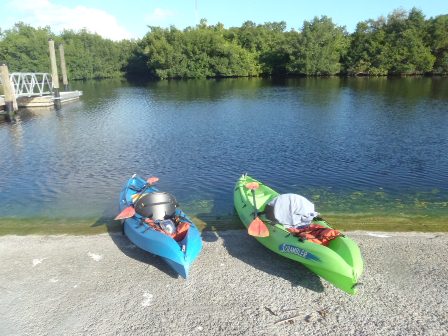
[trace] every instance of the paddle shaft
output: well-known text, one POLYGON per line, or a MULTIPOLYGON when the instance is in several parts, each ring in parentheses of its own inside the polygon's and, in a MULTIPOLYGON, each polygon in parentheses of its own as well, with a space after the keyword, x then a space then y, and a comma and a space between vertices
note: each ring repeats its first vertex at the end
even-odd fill
POLYGON ((254 219, 257 218, 258 214, 257 213, 257 208, 256 203, 255 190, 253 189, 251 189, 252 194, 253 198, 254 210, 254 219))
POLYGON ((253 236, 258 237, 268 237, 269 235, 269 231, 266 225, 263 221, 258 218, 258 214, 256 202, 255 191, 259 186, 260 185, 256 182, 251 182, 246 184, 246 187, 250 189, 252 192, 253 199, 254 213, 254 220, 249 224, 248 229, 248 233, 253 236))
POLYGON ((146 183, 145 187, 143 189, 140 193, 136 200, 133 202, 135 205, 142 196, 147 189, 152 185, 148 183, 146 183))
POLYGON ((159 180, 157 177, 154 176, 147 179, 146 184, 142 191, 141 191, 139 195, 134 203, 134 204, 137 203, 140 198, 141 198, 145 191, 159 180))

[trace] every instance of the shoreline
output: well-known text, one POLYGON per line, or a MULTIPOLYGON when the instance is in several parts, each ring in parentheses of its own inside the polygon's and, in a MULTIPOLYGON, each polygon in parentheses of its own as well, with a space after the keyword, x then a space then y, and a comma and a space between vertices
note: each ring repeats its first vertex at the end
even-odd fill
MULTIPOLYGON (((334 228, 343 231, 374 231, 397 232, 448 232, 448 215, 413 215, 393 214, 389 215, 381 214, 362 214, 358 215, 348 214, 333 214, 323 216, 328 223, 334 228)), ((121 224, 110 217, 104 217, 78 218, 58 218, 46 217, 36 218, 0 217, 0 236, 9 235, 48 235, 59 234, 82 235, 95 235, 105 233, 121 232, 121 224)), ((201 214, 189 216, 201 232, 213 231, 244 230, 243 225, 237 215, 218 216, 201 214)))
POLYGON ((86 334, 181 335, 289 335, 296 334, 319 335, 388 335, 411 334, 446 335, 448 303, 445 299, 448 294, 448 263, 440 263, 441 256, 448 254, 448 233, 401 233, 352 231, 350 235, 360 246, 366 267, 357 296, 351 296, 337 289, 299 264, 270 252, 240 229, 217 232, 207 231, 203 233, 204 247, 187 280, 177 277, 162 260, 135 247, 126 237, 116 233, 80 236, 63 235, 27 236, 8 235, 0 237, 0 250, 3 260, 0 270, 0 293, 2 297, 0 333, 6 335, 86 334))

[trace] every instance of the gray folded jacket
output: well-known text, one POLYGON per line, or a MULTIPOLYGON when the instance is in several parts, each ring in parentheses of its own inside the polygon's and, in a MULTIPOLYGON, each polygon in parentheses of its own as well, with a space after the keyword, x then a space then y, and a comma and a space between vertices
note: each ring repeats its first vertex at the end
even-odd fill
POLYGON ((304 197, 296 194, 289 193, 279 195, 267 204, 265 211, 268 218, 282 224, 286 227, 292 227, 297 228, 306 226, 310 224, 314 217, 318 217, 319 213, 315 212, 314 204, 312 203, 304 197))

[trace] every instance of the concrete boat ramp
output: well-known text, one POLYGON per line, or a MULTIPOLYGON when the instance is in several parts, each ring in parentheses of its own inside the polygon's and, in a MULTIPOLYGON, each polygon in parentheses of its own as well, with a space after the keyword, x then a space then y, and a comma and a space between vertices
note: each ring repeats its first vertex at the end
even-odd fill
POLYGON ((366 267, 357 296, 351 296, 337 289, 298 264, 271 252, 241 230, 203 233, 204 249, 194 264, 187 280, 177 277, 162 260, 136 247, 124 236, 114 233, 91 236, 0 236, 0 253, 2 260, 0 267, 0 335, 249 335, 283 336, 302 335, 448 335, 448 264, 445 258, 448 254, 448 233, 403 233, 347 232, 360 246, 366 267))

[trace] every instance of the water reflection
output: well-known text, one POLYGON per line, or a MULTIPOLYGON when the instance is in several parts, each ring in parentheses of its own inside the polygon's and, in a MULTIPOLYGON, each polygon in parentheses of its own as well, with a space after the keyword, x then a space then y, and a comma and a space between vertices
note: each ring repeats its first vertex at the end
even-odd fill
POLYGON ((246 78, 240 79, 153 82, 143 85, 132 85, 122 80, 73 82, 73 88, 84 92, 82 100, 62 106, 60 110, 21 110, 15 124, 0 123, 0 216, 62 216, 67 217, 114 216, 121 185, 135 172, 143 176, 156 175, 160 177, 160 188, 174 193, 186 211, 204 216, 233 216, 233 185, 240 174, 246 172, 269 184, 280 192, 296 192, 314 200, 322 211, 357 212, 447 211, 448 187, 448 159, 446 155, 448 122, 446 104, 448 100, 447 79, 429 79, 342 78, 309 79, 301 78, 278 80, 246 78))
POLYGON ((405 104, 409 107, 413 107, 417 103, 433 99, 446 99, 446 97, 447 81, 443 79, 435 77, 430 77, 394 78, 380 77, 376 78, 360 77, 348 78, 344 80, 346 86, 362 95, 374 95, 375 99, 380 99, 394 104, 398 103, 405 104))

